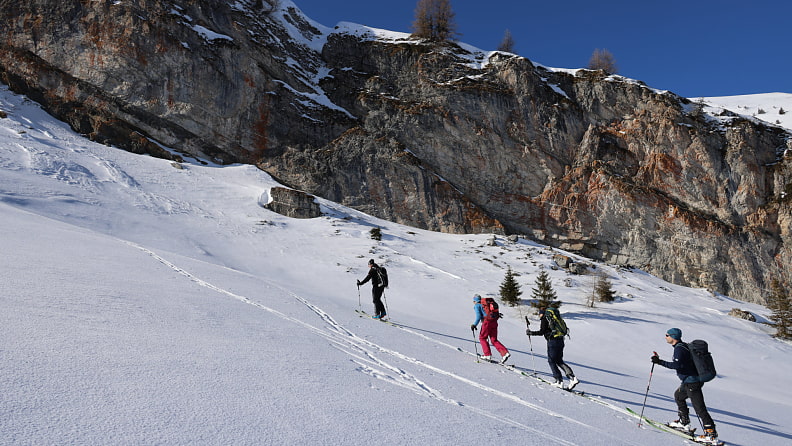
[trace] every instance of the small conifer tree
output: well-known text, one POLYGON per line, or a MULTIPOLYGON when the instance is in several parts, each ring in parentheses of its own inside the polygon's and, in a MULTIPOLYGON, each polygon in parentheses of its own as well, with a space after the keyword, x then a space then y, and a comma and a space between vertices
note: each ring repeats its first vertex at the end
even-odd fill
POLYGON ((520 302, 519 296, 522 294, 521 287, 516 281, 512 270, 509 266, 508 268, 503 281, 500 287, 500 295, 503 302, 512 307, 517 306, 520 302))
POLYGON ((382 237, 381 229, 379 227, 375 227, 370 230, 370 235, 373 240, 380 241, 382 237))
POLYGON ((612 287, 612 284, 605 274, 600 274, 595 285, 594 289, 594 293, 599 301, 600 302, 612 302, 615 298, 615 292, 612 287))
POLYGON ((557 299, 557 295, 554 289, 553 289, 551 281, 546 271, 542 270, 536 280, 536 287, 532 289, 532 297, 535 301, 531 303, 532 307, 538 308, 542 306, 550 306, 553 301, 557 299))
POLYGON ((784 291, 778 280, 774 280, 771 284, 771 293, 768 299, 768 307, 772 312, 770 319, 775 323, 776 331, 775 337, 783 339, 792 339, 792 305, 790 302, 789 297, 784 291))

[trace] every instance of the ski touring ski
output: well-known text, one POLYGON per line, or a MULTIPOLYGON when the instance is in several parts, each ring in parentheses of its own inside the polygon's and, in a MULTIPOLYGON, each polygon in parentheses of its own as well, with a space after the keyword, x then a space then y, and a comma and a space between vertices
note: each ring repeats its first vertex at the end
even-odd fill
POLYGON ((359 317, 365 317, 385 323, 396 326, 393 322, 389 320, 389 318, 384 319, 382 318, 375 318, 370 314, 364 311, 365 310, 360 310, 356 309, 355 312, 358 313, 359 317))
POLYGON ((726 443, 718 439, 714 440, 714 441, 703 439, 699 439, 699 437, 695 437, 691 439, 691 440, 699 444, 701 444, 711 446, 724 446, 726 443))
MULTIPOLYGON (((457 346, 457 350, 461 352, 466 353, 477 358, 477 362, 482 362, 496 364, 510 371, 523 376, 534 379, 548 385, 552 385, 552 383, 533 372, 513 364, 508 363, 504 364, 496 360, 486 360, 480 355, 469 352, 457 346)), ((586 395, 584 391, 562 387, 552 386, 576 395, 581 396, 594 400, 591 396, 586 395)))
POLYGON ((689 431, 684 429, 673 426, 668 422, 667 422, 663 424, 668 428, 674 429, 685 434, 694 435, 695 435, 696 428, 693 428, 693 429, 689 431))
POLYGON ((702 444, 713 446, 724 446, 725 442, 718 440, 713 441, 705 440, 700 440, 695 434, 689 433, 667 425, 667 424, 655 421, 645 416, 641 417, 642 416, 630 408, 628 406, 626 409, 628 413, 636 418, 640 419, 647 424, 661 431, 674 434, 691 441, 702 444))
POLYGON ((573 388, 569 388, 563 385, 560 387, 545 379, 537 375, 533 375, 532 377, 544 383, 549 385, 560 389, 580 396, 584 396, 590 399, 588 395, 586 395, 584 391, 578 390, 573 388))

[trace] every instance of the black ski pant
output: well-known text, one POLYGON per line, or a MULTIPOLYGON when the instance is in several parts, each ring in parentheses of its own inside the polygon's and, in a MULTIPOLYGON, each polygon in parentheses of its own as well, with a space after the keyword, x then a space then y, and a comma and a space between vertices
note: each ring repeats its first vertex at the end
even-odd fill
POLYGON ((574 376, 572 369, 563 361, 564 340, 562 336, 559 338, 551 338, 547 340, 547 354, 548 360, 553 376, 556 381, 562 381, 562 369, 565 375, 570 378, 574 376))
POLYGON ((689 424, 689 409, 686 401, 689 397, 696 413, 700 418, 704 428, 710 428, 715 429, 715 425, 707 409, 702 392, 703 383, 699 382, 691 383, 685 383, 683 382, 675 392, 674 397, 678 407, 678 413, 680 421, 684 424, 689 424))
POLYGON ((385 287, 372 287, 372 293, 373 301, 375 309, 375 315, 384 316, 386 315, 386 310, 381 299, 384 292, 385 287))

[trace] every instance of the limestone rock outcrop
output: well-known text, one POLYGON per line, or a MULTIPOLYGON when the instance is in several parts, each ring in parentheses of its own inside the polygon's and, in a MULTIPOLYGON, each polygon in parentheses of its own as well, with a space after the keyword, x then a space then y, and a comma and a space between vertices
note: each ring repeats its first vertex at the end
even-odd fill
POLYGON ((294 218, 307 219, 314 218, 322 216, 320 206, 316 201, 315 197, 300 191, 281 187, 276 187, 269 190, 266 204, 262 205, 266 208, 283 215, 294 218))
POLYGON ((363 28, 343 25, 332 31, 305 18, 290 0, 140 0, 119 2, 108 0, 0 0, 0 79, 91 138, 137 152, 173 158, 163 145, 190 156, 222 163, 243 162, 255 164, 286 185, 397 222, 437 231, 515 233, 596 259, 638 267, 676 283, 706 288, 745 300, 763 302, 768 282, 776 278, 789 289, 792 281, 792 147, 788 132, 738 115, 711 116, 685 99, 621 77, 588 70, 566 71, 548 69, 511 54, 482 52, 452 43, 430 43, 405 37, 383 37, 363 28))

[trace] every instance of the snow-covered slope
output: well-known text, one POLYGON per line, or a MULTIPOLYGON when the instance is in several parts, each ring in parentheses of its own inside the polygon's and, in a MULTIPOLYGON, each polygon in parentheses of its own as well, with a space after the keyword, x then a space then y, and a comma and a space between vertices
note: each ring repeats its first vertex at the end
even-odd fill
POLYGON ((702 101, 706 104, 716 109, 707 111, 716 115, 719 109, 727 109, 735 113, 752 117, 774 125, 780 126, 792 131, 792 94, 786 93, 769 93, 765 94, 761 94, 721 97, 691 98, 694 101, 702 101))
MULTIPOLYGON (((398 226, 322 200, 325 218, 297 221, 263 210, 258 201, 276 182, 251 166, 175 165, 88 142, 23 98, 0 90, 0 163, 0 229, 0 444, 400 444, 655 445, 684 444, 683 438, 642 427, 623 408, 640 409, 647 389, 652 351, 671 356, 662 334, 673 325, 682 329, 686 339, 708 339, 721 376, 705 386, 705 396, 723 439, 734 445, 783 445, 792 441, 789 419, 792 397, 783 384, 792 364, 792 346, 770 337, 771 327, 726 316, 730 308, 741 307, 766 321, 768 310, 701 290, 678 287, 645 274, 595 265, 611 279, 620 299, 591 309, 585 306, 595 275, 573 276, 553 268, 552 250, 526 241, 487 246, 488 235, 445 235, 398 226), (478 350, 471 331, 473 293, 496 295, 508 264, 517 274, 527 300, 541 267, 549 271, 572 333, 565 356, 582 381, 579 387, 597 400, 581 398, 496 365, 477 363, 469 353, 478 350), (370 288, 354 285, 365 276, 369 257, 388 267, 391 284, 385 298, 395 326, 359 317, 355 309, 371 310, 370 288), (382 242, 369 238, 372 227, 382 227, 382 242)), ((505 308, 499 337, 512 353, 511 363, 548 377, 544 339, 524 336, 527 307, 505 308)), ((672 394, 678 383, 673 371, 655 367, 644 413, 662 421, 676 418, 672 394)))

